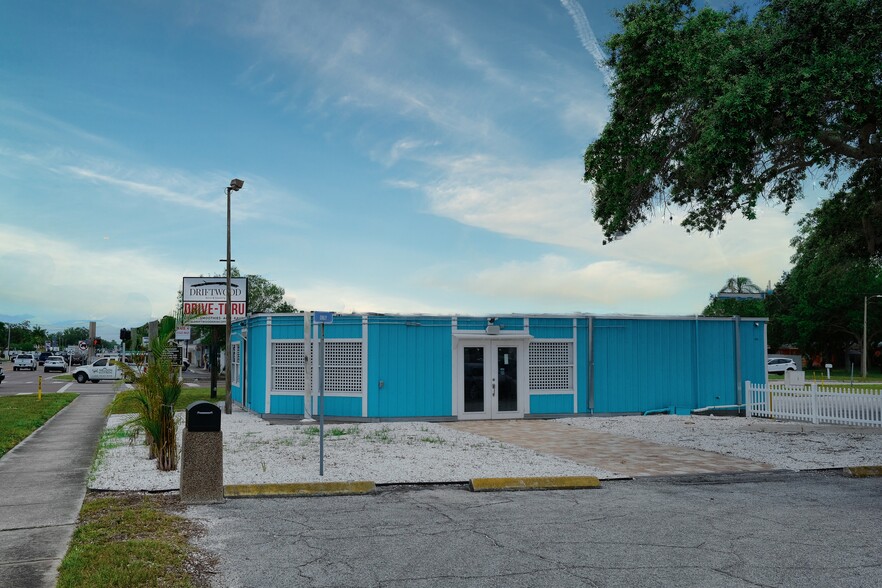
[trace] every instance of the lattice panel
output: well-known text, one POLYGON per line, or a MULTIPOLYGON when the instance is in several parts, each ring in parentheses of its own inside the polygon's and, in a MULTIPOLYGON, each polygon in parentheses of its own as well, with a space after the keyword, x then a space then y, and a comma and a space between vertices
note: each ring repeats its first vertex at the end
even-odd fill
POLYGON ((530 390, 550 390, 573 391, 573 344, 569 342, 531 342, 529 346, 529 384, 530 390))
POLYGON ((283 391, 305 391, 305 369, 304 346, 303 342, 272 342, 272 390, 283 391))
POLYGON ((240 379, 241 357, 240 353, 241 343, 234 343, 231 347, 231 385, 240 385, 240 379))
POLYGON ((362 357, 362 343, 358 341, 325 341, 325 356, 324 387, 326 392, 362 393, 363 378, 362 357))

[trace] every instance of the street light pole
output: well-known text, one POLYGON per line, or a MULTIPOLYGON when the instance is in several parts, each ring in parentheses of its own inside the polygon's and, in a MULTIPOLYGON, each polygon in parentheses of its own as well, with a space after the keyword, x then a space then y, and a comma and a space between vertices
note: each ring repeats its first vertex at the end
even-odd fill
POLYGON ((243 187, 244 181, 234 178, 226 189, 227 219, 227 239, 226 243, 227 247, 226 258, 226 313, 225 380, 226 393, 225 404, 225 414, 232 414, 231 373, 231 260, 231 232, 230 228, 231 224, 231 191, 238 191, 243 187))
POLYGON ((867 375, 867 355, 868 351, 867 338, 867 316, 868 300, 875 298, 882 298, 882 295, 864 296, 863 330, 863 341, 861 359, 861 376, 866 379, 867 375))

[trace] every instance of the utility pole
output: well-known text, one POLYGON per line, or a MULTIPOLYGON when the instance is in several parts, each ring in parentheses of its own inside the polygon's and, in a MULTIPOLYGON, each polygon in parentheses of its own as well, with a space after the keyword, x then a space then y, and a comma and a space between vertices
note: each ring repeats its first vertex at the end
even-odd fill
POLYGON ((210 357, 210 398, 215 399, 217 398, 218 373, 218 349, 219 345, 218 326, 212 325, 211 330, 210 357))

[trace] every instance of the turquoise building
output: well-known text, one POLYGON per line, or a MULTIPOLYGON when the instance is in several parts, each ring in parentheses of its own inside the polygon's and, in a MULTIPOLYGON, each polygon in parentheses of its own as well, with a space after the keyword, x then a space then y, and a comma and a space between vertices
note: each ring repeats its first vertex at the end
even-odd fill
POLYGON ((671 316, 532 315, 452 316, 364 314, 334 315, 332 324, 316 325, 313 313, 251 315, 233 326, 231 356, 232 399, 249 410, 262 415, 318 416, 319 380, 323 375, 325 416, 355 420, 406 419, 447 420, 511 418, 597 414, 630 414, 663 409, 686 413, 693 409, 742 404, 745 381, 766 382, 766 318, 671 316), (324 349, 324 370, 320 370, 320 349, 324 349))

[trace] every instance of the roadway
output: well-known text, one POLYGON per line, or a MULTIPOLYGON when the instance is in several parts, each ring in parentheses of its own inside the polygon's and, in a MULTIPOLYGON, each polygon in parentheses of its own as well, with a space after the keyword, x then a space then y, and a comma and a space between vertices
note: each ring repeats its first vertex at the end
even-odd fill
POLYGON ((43 394, 47 394, 70 391, 79 393, 101 391, 105 390, 109 393, 114 393, 113 382, 103 382, 99 384, 91 384, 93 389, 89 389, 90 384, 80 385, 68 380, 57 377, 64 375, 57 372, 44 373, 42 366, 38 367, 36 371, 13 371, 11 362, 4 361, 2 365, 6 378, 0 385, 0 396, 9 396, 25 394, 36 394, 38 389, 38 380, 42 375, 42 388, 43 394))

